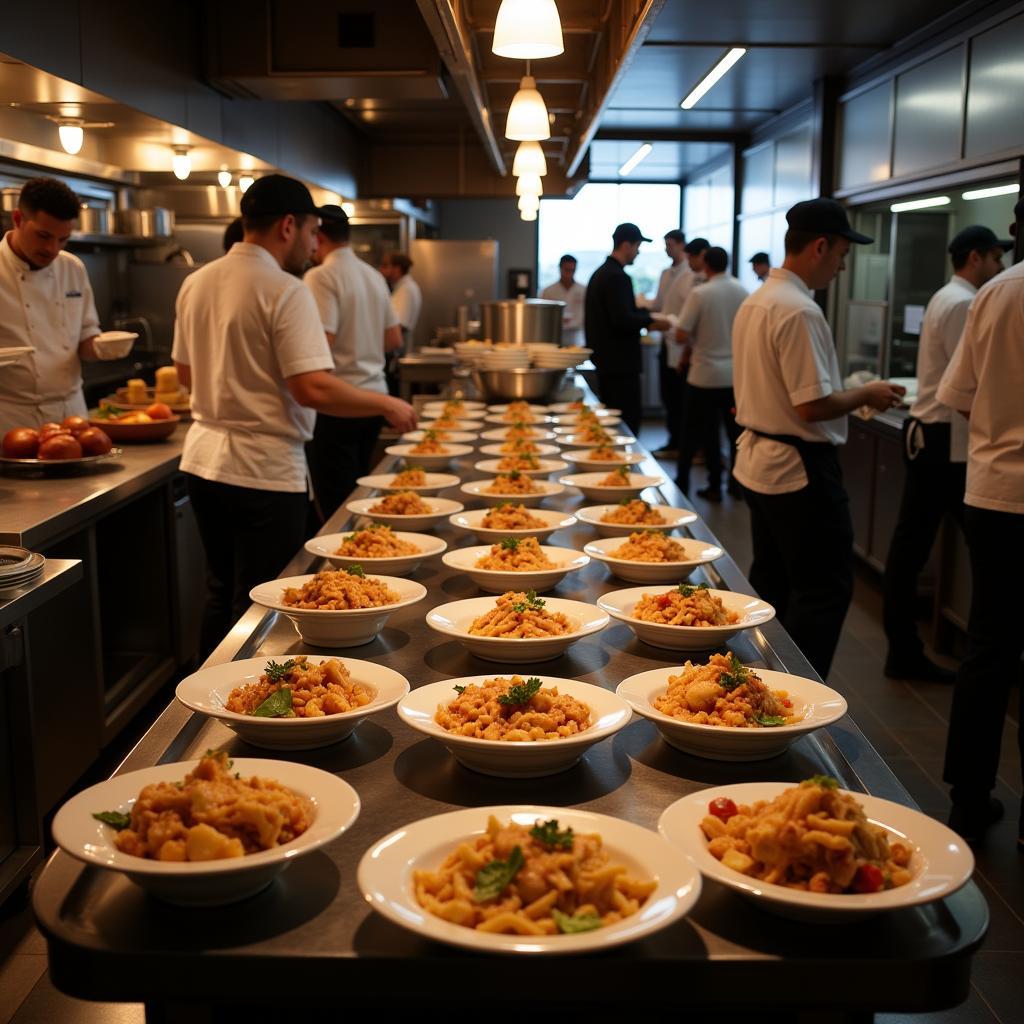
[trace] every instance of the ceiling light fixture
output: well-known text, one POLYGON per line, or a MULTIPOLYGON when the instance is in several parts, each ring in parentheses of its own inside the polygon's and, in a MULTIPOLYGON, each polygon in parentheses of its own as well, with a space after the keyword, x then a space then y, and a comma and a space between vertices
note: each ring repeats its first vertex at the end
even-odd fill
POLYGON ((547 167, 543 150, 537 141, 523 141, 518 147, 514 158, 512 172, 514 176, 518 177, 524 174, 535 174, 541 176, 547 175, 547 167))
POLYGON ((518 196, 532 195, 538 197, 543 194, 543 186, 540 176, 536 174, 524 174, 517 179, 515 193, 518 196))
POLYGON ((492 45, 492 52, 498 56, 521 60, 549 58, 563 53, 564 49, 559 14, 554 0, 501 0, 495 23, 492 45))
POLYGON ((1020 186, 1017 182, 1012 184, 989 187, 966 191, 962 193, 962 199, 967 201, 993 197, 1001 195, 1014 194, 1020 192, 1020 186))
POLYGON ((173 146, 172 169, 175 177, 179 180, 183 181, 187 179, 191 172, 191 161, 188 147, 182 146, 173 146))
POLYGON ((628 176, 639 164, 643 160, 652 152, 652 144, 645 143, 640 146, 618 170, 619 176, 628 176))
POLYGON ((682 109, 689 110, 732 68, 747 51, 741 47, 734 47, 728 51, 708 73, 680 103, 682 109))
POLYGON ((513 99, 508 112, 505 129, 505 138, 516 141, 542 141, 550 138, 550 129, 547 110, 543 99, 536 87, 536 80, 531 76, 526 74, 521 80, 520 87, 513 99))
POLYGON ((346 216, 350 218, 354 216, 356 211, 355 203, 350 202, 341 202, 341 207, 346 216))
MULTIPOLYGON (((82 149, 84 142, 84 128, 107 128, 113 126, 113 122, 89 122, 80 117, 57 115, 45 115, 47 119, 57 124, 59 141, 64 151, 70 155, 77 155, 82 149)), ((71 110, 77 109, 73 106, 71 110)))
POLYGON ((951 201, 950 196, 937 196, 923 199, 894 203, 890 205, 890 212, 897 213, 925 209, 948 205, 951 201))
POLYGON ((517 204, 520 212, 535 211, 539 209, 539 204, 540 200, 538 196, 531 194, 525 194, 520 196, 517 204))
POLYGON ((253 185, 255 178, 250 174, 243 174, 239 176, 238 185, 242 193, 244 193, 253 185))
POLYGON ((534 209, 520 211, 521 221, 528 222, 536 221, 538 218, 538 211, 534 209))
POLYGON ((220 187, 226 189, 231 185, 232 175, 230 171, 224 166, 222 166, 217 175, 217 180, 220 187))

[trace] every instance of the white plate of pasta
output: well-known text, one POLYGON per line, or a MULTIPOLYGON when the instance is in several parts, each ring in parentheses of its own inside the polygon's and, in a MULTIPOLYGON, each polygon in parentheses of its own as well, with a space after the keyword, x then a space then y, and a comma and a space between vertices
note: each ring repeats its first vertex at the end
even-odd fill
POLYGON ((743 783, 701 790, 680 799, 666 809, 659 820, 659 832, 698 868, 701 874, 739 892, 767 910, 802 920, 835 922, 928 903, 949 896, 971 879, 975 860, 967 844, 948 827, 916 810, 871 795, 845 792, 818 775, 804 784, 777 782, 743 783), (724 842, 744 858, 734 862, 746 872, 728 865, 729 850, 714 846, 704 829, 726 835, 724 842), (809 786, 829 791, 828 798, 796 792, 809 786), (789 887, 793 884, 855 890, 834 892, 789 887), (743 809, 778 800, 775 806, 743 815, 743 809), (758 876, 774 874, 790 884, 781 884, 758 876), (772 859, 771 866, 756 857, 763 852, 772 859), (850 820, 856 822, 853 830, 846 834, 850 820), (742 853, 748 834, 747 855, 742 853))
POLYGON ((622 537, 641 530, 654 530, 667 531, 676 530, 696 522, 699 516, 691 510, 660 505, 653 505, 638 499, 625 498, 617 503, 591 506, 576 510, 574 514, 579 521, 593 527, 601 537, 622 537))
POLYGON ((656 647, 674 650, 709 650, 720 646, 733 636, 745 629, 760 627, 775 617, 775 610, 771 605, 753 596, 709 588, 706 584, 692 585, 681 583, 676 586, 655 585, 612 591, 598 599, 598 606, 630 627, 639 639, 656 647))
POLYGON ((405 471, 397 473, 374 474, 358 478, 356 483, 360 486, 384 492, 395 492, 410 491, 422 496, 432 496, 447 488, 457 486, 460 482, 460 478, 453 474, 425 472, 418 474, 405 471))
POLYGON ((512 454, 532 454, 540 458, 545 458, 551 456, 558 456, 561 451, 559 446, 551 444, 524 439, 484 445, 479 448, 479 454, 500 458, 512 454))
POLYGON ((742 665, 732 653, 638 673, 623 680, 615 690, 638 714, 650 720, 669 744, 687 753, 716 760, 737 761, 761 760, 779 755, 802 735, 834 723, 847 712, 847 702, 840 694, 821 683, 782 672, 742 665))
POLYGON ((699 897, 702 879, 692 865, 656 833, 620 819, 581 810, 530 805, 515 805, 464 809, 416 821, 379 840, 363 856, 356 875, 359 887, 372 908, 394 923, 430 939, 475 951, 514 955, 571 955, 612 948, 664 929, 687 914, 699 897), (540 858, 555 851, 563 852, 561 877, 570 883, 560 890, 540 868, 540 858), (513 871, 510 882, 494 896, 490 896, 513 871))
POLYGON ((454 500, 434 496, 424 497, 411 491, 398 491, 381 496, 352 500, 345 505, 346 509, 355 515, 386 524, 394 529, 418 532, 436 527, 451 515, 461 511, 465 507, 462 503, 454 500))
POLYGON ((183 679, 176 688, 176 698, 185 706, 219 721, 245 741, 261 748, 280 750, 301 750, 319 748, 348 738, 363 719, 393 706, 410 691, 407 678, 389 668, 364 660, 301 655, 292 659, 279 656, 279 661, 265 658, 234 661, 203 669, 183 679))
MULTIPOLYGON (((584 473, 602 473, 606 476, 622 467, 628 468, 637 466, 644 462, 646 457, 639 452, 628 452, 622 449, 614 448, 599 449, 592 447, 563 451, 562 458, 584 473)), ((627 493, 623 490, 610 497, 620 498, 627 493)), ((602 500, 596 497, 592 500, 602 500)))
POLYGON ((547 480, 537 479, 521 474, 509 473, 492 478, 466 482, 460 489, 463 494, 481 500, 487 505, 494 506, 513 501, 529 508, 535 507, 546 499, 563 493, 564 489, 562 484, 547 480))
POLYGON ((553 431, 545 429, 545 424, 539 425, 526 425, 521 429, 513 427, 501 427, 485 431, 480 434, 480 440, 497 443, 522 439, 540 443, 554 441, 556 436, 553 431))
POLYGON ((586 433, 560 433, 556 432, 556 441, 565 448, 587 450, 602 447, 614 449, 624 449, 629 446, 637 443, 637 439, 631 435, 619 434, 605 434, 604 438, 600 438, 598 435, 586 433))
POLYGON ((679 582, 687 578, 696 568, 722 557, 723 549, 700 540, 689 538, 670 537, 658 531, 639 531, 626 537, 609 538, 590 542, 583 549, 586 554, 604 563, 613 576, 628 582, 645 583, 679 582))
POLYGON ((444 564, 473 580, 481 590, 494 594, 503 594, 510 590, 531 590, 540 593, 553 589, 568 573, 584 569, 590 562, 590 556, 567 548, 539 544, 536 538, 504 536, 493 544, 455 549, 446 553, 442 559, 444 564))
POLYGON ((476 432, 469 432, 461 430, 442 428, 424 427, 401 434, 401 441, 416 444, 429 438, 438 440, 442 444, 446 445, 450 444, 473 445, 478 435, 476 432))
POLYGON ((471 454, 473 450, 472 445, 444 441, 434 442, 433 451, 420 450, 429 442, 422 441, 418 443, 407 443, 391 445, 385 448, 385 453, 418 464, 430 469, 443 469, 453 460, 471 454))
POLYGON ((458 529, 475 533, 480 540, 492 543, 506 536, 526 537, 532 536, 542 541, 558 530, 569 528, 576 522, 574 515, 558 511, 535 508, 529 510, 515 501, 502 505, 460 512, 451 516, 448 521, 458 529))
POLYGON ((548 459, 529 456, 511 456, 507 455, 499 458, 488 459, 475 463, 474 470, 486 476, 491 476, 515 470, 525 475, 536 478, 550 477, 551 473, 565 471, 569 465, 560 459, 548 459))
POLYGON ((662 475, 647 475, 629 471, 627 466, 623 465, 621 473, 618 467, 582 473, 574 473, 560 478, 559 482, 566 486, 578 489, 589 501, 613 501, 638 499, 640 494, 648 488, 658 487, 666 482, 662 475))
POLYGON ((509 592, 498 597, 464 599, 435 607, 425 618, 429 627, 455 639, 473 654, 484 660, 518 665, 554 659, 565 652, 572 644, 603 629, 608 624, 609 616, 596 606, 577 601, 554 598, 539 598, 532 592, 509 592))
POLYGON ((334 567, 345 567, 360 564, 375 572, 403 575, 413 572, 423 561, 444 553, 448 544, 440 538, 423 533, 397 531, 384 524, 370 523, 345 533, 319 535, 305 542, 305 550, 328 561, 334 567))
POLYGON ((505 672, 439 681, 415 688, 400 701, 397 714, 411 727, 439 741, 466 767, 484 774, 509 778, 532 778, 563 772, 577 763, 588 748, 623 728, 632 719, 628 702, 601 687, 571 679, 505 672))

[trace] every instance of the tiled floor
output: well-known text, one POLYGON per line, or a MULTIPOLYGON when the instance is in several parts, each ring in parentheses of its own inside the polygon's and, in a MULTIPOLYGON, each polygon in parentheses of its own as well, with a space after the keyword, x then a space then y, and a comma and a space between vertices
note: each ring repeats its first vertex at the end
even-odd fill
MULTIPOLYGON (((881 674, 885 648, 880 622, 880 594, 877 577, 868 570, 861 572, 829 682, 843 693, 859 726, 924 810, 942 820, 948 812, 946 789, 941 780, 941 767, 950 696, 948 686, 892 682, 881 674)), ((984 948, 975 959, 971 995, 963 1005, 949 1012, 919 1015, 880 1015, 877 1024, 1014 1024, 1023 1020, 1021 978, 1024 974, 1024 860, 1016 845, 1016 810, 1020 797, 1021 774, 1013 733, 1018 723, 1008 720, 997 792, 1007 806, 1008 817, 991 830, 983 846, 978 847, 976 880, 988 900, 992 922, 984 948)), ((46 971, 44 942, 32 926, 30 913, 25 909, 0 921, 0 1024, 51 1024, 143 1024, 142 1006, 90 1003, 68 999, 52 988, 46 971)), ((750 567, 750 544, 746 506, 726 496, 721 505, 695 500, 696 507, 742 569, 750 567)), ((664 439, 661 430, 651 427, 640 436, 652 450, 664 439)), ((694 487, 703 486, 702 470, 694 471, 694 487)), ((674 464, 665 462, 666 473, 673 474, 674 464)))

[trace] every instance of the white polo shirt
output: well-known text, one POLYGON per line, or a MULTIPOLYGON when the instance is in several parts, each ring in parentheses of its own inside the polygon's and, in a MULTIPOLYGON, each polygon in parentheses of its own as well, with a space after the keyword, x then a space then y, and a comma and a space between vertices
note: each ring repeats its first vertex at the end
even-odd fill
POLYGON ((79 343, 100 333, 93 293, 84 264, 78 257, 63 250, 49 266, 35 270, 11 248, 9 231, 0 242, 0 347, 34 346, 35 351, 0 369, 0 435, 15 426, 35 426, 70 415, 85 415, 87 411, 82 391, 81 365, 78 354, 79 343))
POLYGON ((679 316, 679 327, 688 332, 691 352, 687 383, 701 388, 729 388, 733 384, 732 328, 736 313, 748 294, 746 290, 734 276, 721 272, 691 290, 679 316))
POLYGON ((684 258, 678 263, 665 268, 661 273, 655 297, 646 308, 653 312, 662 310, 663 305, 673 284, 681 273, 690 270, 684 258))
POLYGON ((584 342, 583 330, 586 286, 574 280, 567 290, 559 280, 541 290, 540 298, 553 301, 563 301, 566 305, 563 313, 562 336, 563 345, 583 346, 584 342))
POLYGON ((418 322, 422 306, 422 293, 418 284, 409 274, 405 274, 397 281, 391 294, 391 304, 400 324, 404 330, 411 333, 415 328, 418 322))
MULTIPOLYGON (((666 315, 679 315, 694 287, 706 280, 704 273, 696 273, 684 264, 682 269, 676 276, 663 301, 661 312, 666 315)), ((677 342, 673 331, 668 331, 665 335, 667 346, 666 355, 668 364, 673 367, 678 365, 685 347, 677 342)))
POLYGON ((980 289, 970 309, 961 340, 937 389, 937 399, 954 409, 970 413, 965 503, 974 507, 1024 515, 1024 416, 1021 411, 1024 392, 1024 261, 999 274, 980 289))
POLYGON ((331 347, 336 375, 357 388, 386 394, 384 334, 386 328, 399 325, 385 278, 381 273, 361 260, 350 246, 342 246, 329 253, 320 265, 309 270, 304 279, 316 302, 323 329, 335 335, 331 347))
POLYGON ((334 367, 314 300, 302 281, 283 270, 269 251, 257 244, 240 242, 225 255, 186 277, 178 294, 172 359, 191 367, 193 423, 185 439, 181 469, 208 480, 269 491, 294 492, 307 490, 307 471, 303 444, 312 437, 316 413, 297 404, 285 384, 287 377, 334 367))
MULTIPOLYGON (((811 441, 845 444, 847 434, 847 417, 817 422, 804 422, 794 407, 843 389, 835 347, 829 326, 810 289, 798 275, 782 268, 772 268, 763 286, 746 298, 735 316, 732 335, 735 392, 738 424, 767 433, 793 435, 811 441)), ((801 457, 794 447, 745 432, 739 437, 734 475, 742 484, 759 493, 778 494, 800 490, 808 481, 801 457)))

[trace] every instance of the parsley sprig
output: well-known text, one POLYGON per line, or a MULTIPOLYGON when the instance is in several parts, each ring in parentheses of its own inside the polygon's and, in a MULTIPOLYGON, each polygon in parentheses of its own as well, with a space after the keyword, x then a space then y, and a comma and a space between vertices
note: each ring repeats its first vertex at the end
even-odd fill
POLYGON ((538 597, 535 590, 529 590, 525 596, 525 601, 513 603, 512 607, 514 611, 521 613, 528 611, 542 611, 546 604, 545 600, 538 597))
POLYGON ((360 578, 366 578, 365 572, 360 564, 355 564, 350 566, 345 570, 350 576, 354 576, 360 578))
POLYGON ((513 552, 517 550, 520 544, 520 539, 513 537, 505 537, 500 542, 500 546, 504 549, 513 552))
POLYGON ((552 848, 567 850, 572 849, 574 837, 573 829, 570 827, 564 830, 559 830, 557 818, 535 825, 530 831, 530 835, 543 845, 552 848))
POLYGON ((265 672, 270 682, 278 682, 286 676, 290 670, 296 666, 296 661, 293 659, 289 659, 282 663, 278 663, 272 660, 268 662, 265 668, 265 672))
POLYGON ((539 691, 541 687, 541 680, 536 677, 531 677, 524 683, 510 686, 505 694, 500 695, 497 699, 499 703, 506 706, 519 706, 527 704, 539 691))
POLYGON ((707 583, 702 583, 695 585, 680 583, 677 588, 677 592, 684 597, 691 597, 699 590, 707 591, 709 587, 707 583))
POLYGON ((571 916, 553 907, 552 912, 552 917, 561 933, 566 934, 573 934, 595 930, 603 926, 602 918, 595 914, 585 914, 578 912, 571 916))
POLYGON ((730 667, 728 672, 723 671, 719 676, 718 683, 721 687, 727 691, 731 691, 735 689, 746 682, 749 676, 749 670, 740 662, 735 653, 731 653, 730 658, 730 667))
POLYGON ((508 886, 525 863, 521 848, 517 845, 512 850, 507 861, 493 860, 478 871, 476 876, 473 896, 475 902, 482 903, 498 897, 508 886))
POLYGON ((839 785, 837 780, 834 777, 821 774, 816 774, 801 782, 801 786, 817 786, 827 789, 838 789, 839 785))

